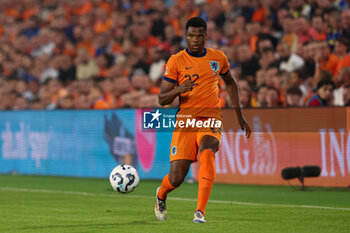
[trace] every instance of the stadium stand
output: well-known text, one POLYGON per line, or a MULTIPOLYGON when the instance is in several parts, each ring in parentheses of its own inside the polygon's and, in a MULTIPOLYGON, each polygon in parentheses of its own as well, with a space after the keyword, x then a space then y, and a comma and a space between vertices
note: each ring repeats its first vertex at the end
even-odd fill
MULTIPOLYGON (((2 0, 0 6, 0 110, 52 109, 103 109, 153 107, 159 107, 157 95, 165 64, 170 55, 175 53, 186 47, 184 35, 184 24, 190 17, 199 16, 208 22, 208 34, 207 47, 222 49, 230 60, 231 70, 244 86, 241 92, 242 106, 246 108, 267 107, 305 106, 320 81, 331 78, 336 84, 337 101, 330 100, 328 105, 348 105, 348 83, 344 86, 344 76, 348 77, 347 69, 350 65, 349 44, 350 34, 350 10, 348 1, 340 0, 253 0, 249 1, 239 0, 169 0, 165 1, 157 0, 116 0, 110 1, 96 0, 2 0), (339 90, 344 91, 344 102, 339 90), (291 96, 295 96, 299 102, 293 101, 291 96)), ((222 82, 221 97, 223 107, 230 107, 230 102, 225 94, 225 89, 222 82)), ((171 106, 177 106, 176 100, 171 106)))

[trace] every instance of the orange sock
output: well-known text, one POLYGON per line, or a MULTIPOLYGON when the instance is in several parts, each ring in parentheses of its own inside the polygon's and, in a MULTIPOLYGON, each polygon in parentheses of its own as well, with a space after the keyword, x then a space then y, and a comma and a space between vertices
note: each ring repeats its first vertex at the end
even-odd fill
POLYGON ((205 211, 207 203, 209 199, 210 193, 213 185, 216 172, 215 167, 215 154, 209 149, 204 149, 200 155, 200 167, 198 175, 198 179, 199 185, 198 191, 197 210, 200 210, 205 216, 205 211))
POLYGON ((169 179, 169 175, 168 174, 163 178, 162 182, 161 187, 158 193, 158 198, 163 199, 161 200, 165 200, 167 198, 167 194, 175 189, 176 188, 172 185, 171 184, 169 179))

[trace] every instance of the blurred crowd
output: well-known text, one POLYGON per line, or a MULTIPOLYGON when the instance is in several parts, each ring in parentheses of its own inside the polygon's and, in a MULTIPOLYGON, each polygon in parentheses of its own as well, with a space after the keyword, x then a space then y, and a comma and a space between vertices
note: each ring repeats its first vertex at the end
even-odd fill
MULTIPOLYGON (((49 109, 103 109, 153 107, 159 107, 158 100, 159 88, 167 59, 187 46, 184 34, 185 24, 190 17, 199 16, 207 20, 207 47, 223 50, 229 60, 231 69, 239 84, 242 107, 322 106, 327 105, 350 106, 350 5, 350 1, 339 0, 165 0, 0 0, 0 110, 49 109)), ((222 107, 232 106, 222 83, 220 92, 222 107)), ((171 107, 179 105, 177 99, 171 107)))

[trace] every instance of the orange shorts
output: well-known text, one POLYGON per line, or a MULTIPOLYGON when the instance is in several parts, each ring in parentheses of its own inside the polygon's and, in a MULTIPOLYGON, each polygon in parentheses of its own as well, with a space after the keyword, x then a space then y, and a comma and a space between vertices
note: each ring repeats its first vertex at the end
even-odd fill
MULTIPOLYGON (((193 129, 183 128, 179 128, 177 127, 174 131, 172 136, 172 140, 170 150, 170 162, 177 160, 183 160, 181 159, 190 160, 196 163, 197 159, 198 150, 203 136, 207 135, 212 136, 218 139, 219 143, 221 143, 222 123, 220 128, 211 127, 207 128, 197 128, 193 129)), ((198 118, 196 119, 205 120, 209 118, 198 118)))

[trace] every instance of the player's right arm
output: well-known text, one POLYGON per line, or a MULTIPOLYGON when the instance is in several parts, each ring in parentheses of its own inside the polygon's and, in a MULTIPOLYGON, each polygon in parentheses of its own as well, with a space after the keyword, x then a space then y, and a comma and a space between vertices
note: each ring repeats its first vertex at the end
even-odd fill
POLYGON ((178 82, 178 77, 179 77, 177 57, 175 56, 171 56, 167 62, 164 77, 161 84, 160 91, 159 100, 159 104, 163 106, 166 105, 171 104, 176 97, 181 93, 188 92, 186 91, 191 91, 195 85, 193 81, 189 80, 184 81, 181 85, 178 85, 179 81, 178 82))
POLYGON ((176 97, 181 93, 188 92, 186 91, 191 91, 196 84, 191 80, 187 80, 183 82, 180 86, 176 86, 176 84, 165 80, 166 79, 163 79, 161 84, 159 98, 159 104, 163 106, 166 105, 171 104, 176 97))

